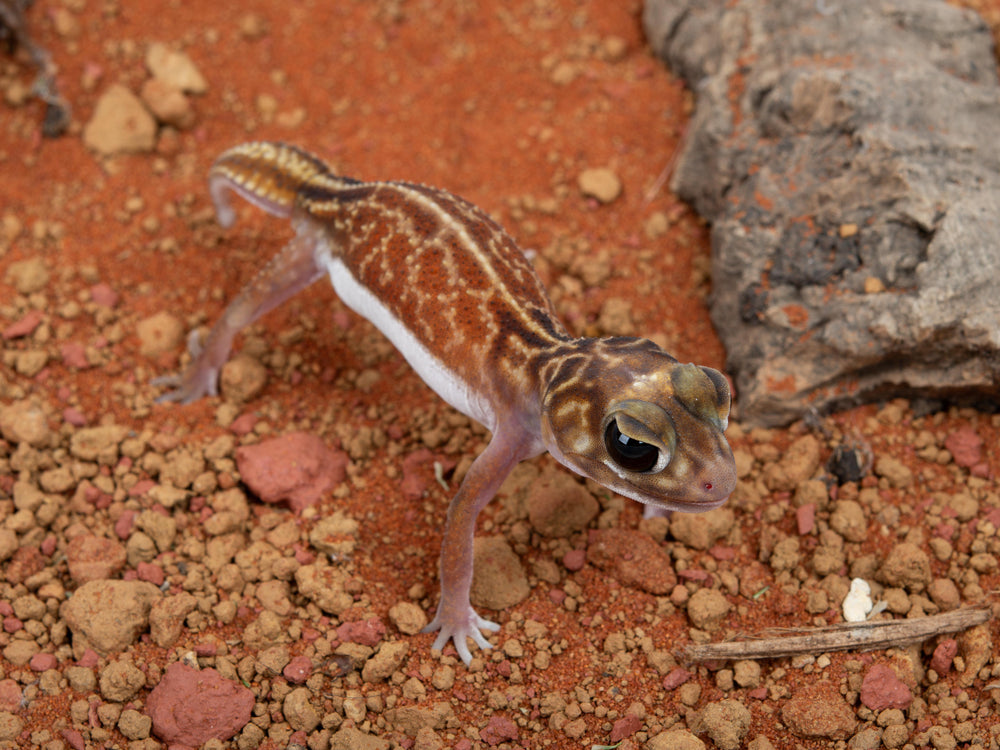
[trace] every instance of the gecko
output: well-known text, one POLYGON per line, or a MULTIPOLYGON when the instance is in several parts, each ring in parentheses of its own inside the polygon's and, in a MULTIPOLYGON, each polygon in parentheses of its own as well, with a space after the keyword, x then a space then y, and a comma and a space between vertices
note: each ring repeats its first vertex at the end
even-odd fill
POLYGON ((296 234, 228 306, 201 345, 194 334, 188 342, 194 359, 182 374, 158 378, 153 384, 171 386, 158 400, 186 403, 217 393, 219 373, 240 330, 320 278, 328 277, 342 303, 378 327, 431 389, 454 408, 485 426, 492 433, 488 444, 471 465, 448 508, 439 561, 440 594, 436 615, 424 631, 437 633, 432 649, 442 650, 451 642, 467 666, 472 659, 467 639, 482 649, 491 647, 484 634, 500 626, 480 616, 470 603, 476 518, 517 463, 547 451, 562 465, 624 496, 662 511, 704 512, 722 505, 738 481, 733 454, 725 436, 732 398, 726 377, 715 368, 681 363, 648 339, 627 337, 575 337, 561 324, 536 272, 509 234, 480 208, 444 190, 407 182, 369 182, 336 175, 323 160, 295 146, 274 142, 250 142, 224 151, 209 170, 209 190, 221 227, 232 227, 237 216, 230 201, 232 192, 270 214, 290 220, 296 234))

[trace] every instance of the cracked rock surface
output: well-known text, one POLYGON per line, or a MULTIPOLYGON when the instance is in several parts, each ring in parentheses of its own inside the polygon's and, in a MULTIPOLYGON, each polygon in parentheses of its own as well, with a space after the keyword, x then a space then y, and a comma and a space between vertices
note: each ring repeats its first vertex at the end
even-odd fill
POLYGON ((900 4, 872 4, 858 0, 821 4, 808 0, 780 3, 746 2, 648 2, 643 16, 653 48, 695 91, 697 104, 671 186, 712 223, 713 320, 727 350, 729 371, 736 377, 741 419, 770 425, 787 423, 813 407, 823 410, 892 395, 994 402, 1000 373, 1000 254, 1000 140, 987 136, 1000 120, 1000 95, 989 29, 975 13, 930 0, 900 4))

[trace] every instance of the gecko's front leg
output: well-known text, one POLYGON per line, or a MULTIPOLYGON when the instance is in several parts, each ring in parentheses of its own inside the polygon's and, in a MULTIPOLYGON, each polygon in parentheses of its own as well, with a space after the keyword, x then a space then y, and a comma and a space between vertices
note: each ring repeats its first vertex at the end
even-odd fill
POLYGON ((482 649, 491 648, 481 630, 497 631, 499 624, 481 618, 471 606, 470 591, 473 574, 473 545, 476 520, 479 513, 495 495, 500 486, 516 464, 527 456, 524 448, 526 441, 521 431, 498 429, 487 447, 471 466, 458 492, 450 504, 444 534, 440 559, 441 596, 435 618, 423 631, 428 632, 438 631, 438 635, 431 648, 441 650, 452 640, 460 657, 467 666, 472 657, 465 638, 470 638, 482 649))

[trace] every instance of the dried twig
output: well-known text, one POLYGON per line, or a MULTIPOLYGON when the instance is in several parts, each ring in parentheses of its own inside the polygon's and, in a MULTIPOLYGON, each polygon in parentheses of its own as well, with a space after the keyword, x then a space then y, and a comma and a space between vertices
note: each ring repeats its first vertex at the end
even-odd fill
POLYGON ((659 174, 654 182, 644 194, 643 207, 647 206, 651 202, 667 183, 674 169, 684 147, 687 134, 686 128, 678 142, 667 163, 659 174))
POLYGON ((685 658, 693 661, 772 658, 850 650, 873 650, 906 645, 923 641, 936 635, 964 630, 987 621, 992 616, 989 609, 968 607, 932 616, 901 620, 872 621, 861 623, 847 623, 812 629, 793 630, 804 634, 690 646, 685 650, 685 658))

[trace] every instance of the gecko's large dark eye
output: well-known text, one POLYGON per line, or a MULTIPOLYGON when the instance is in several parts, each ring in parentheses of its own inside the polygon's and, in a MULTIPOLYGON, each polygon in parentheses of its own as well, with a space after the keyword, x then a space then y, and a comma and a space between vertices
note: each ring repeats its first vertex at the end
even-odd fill
POLYGON ((613 460, 624 469, 634 472, 646 472, 652 469, 657 463, 659 456, 659 450, 656 446, 630 438, 621 432, 615 419, 612 419, 607 425, 604 437, 607 450, 613 460))

